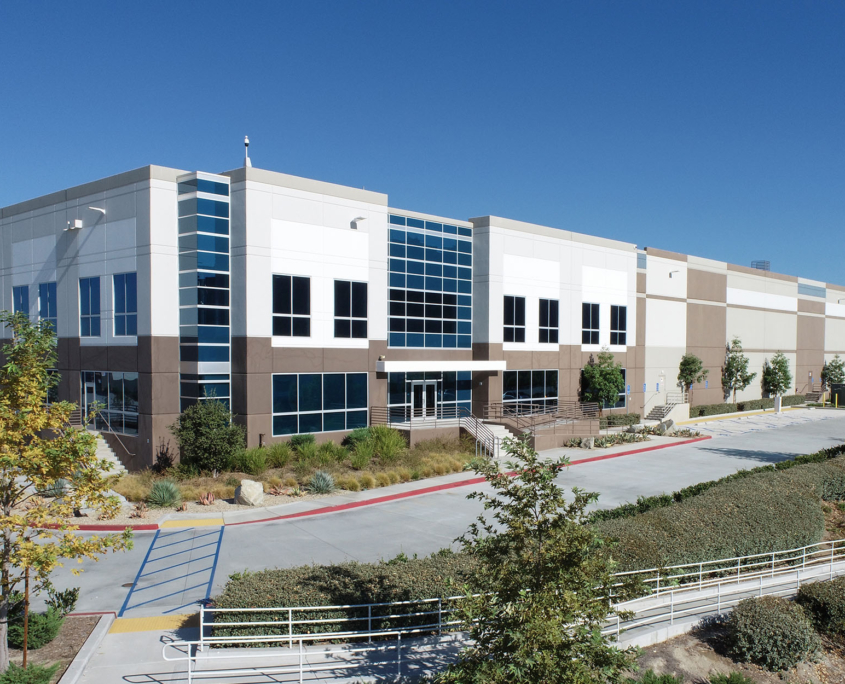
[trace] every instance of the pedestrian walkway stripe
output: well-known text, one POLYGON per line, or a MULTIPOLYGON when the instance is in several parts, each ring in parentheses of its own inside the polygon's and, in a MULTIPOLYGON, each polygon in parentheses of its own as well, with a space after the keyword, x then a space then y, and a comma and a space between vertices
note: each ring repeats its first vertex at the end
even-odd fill
POLYGON ((161 602, 162 614, 174 613, 189 607, 196 607, 197 602, 210 598, 225 527, 221 525, 216 530, 186 528, 171 532, 158 530, 153 539, 117 617, 122 618, 129 611, 161 602), (166 600, 179 596, 181 605, 170 607, 173 603, 166 600), (162 566, 160 562, 175 559, 162 566), (193 557, 198 551, 202 555, 193 557), (165 593, 158 594, 163 589, 165 593))

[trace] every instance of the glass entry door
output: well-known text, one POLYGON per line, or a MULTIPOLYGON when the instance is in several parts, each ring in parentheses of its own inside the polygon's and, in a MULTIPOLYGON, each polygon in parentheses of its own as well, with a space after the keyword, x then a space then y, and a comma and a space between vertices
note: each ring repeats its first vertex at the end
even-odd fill
POLYGON ((436 381, 414 381, 411 388, 412 414, 412 418, 436 418, 437 400, 436 381))

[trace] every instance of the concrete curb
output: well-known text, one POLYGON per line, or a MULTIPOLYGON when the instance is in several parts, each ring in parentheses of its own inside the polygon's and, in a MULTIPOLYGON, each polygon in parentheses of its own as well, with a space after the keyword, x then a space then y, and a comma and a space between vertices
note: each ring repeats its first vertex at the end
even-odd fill
POLYGON ((115 613, 112 612, 103 614, 92 632, 86 640, 82 647, 60 679, 58 684, 76 684, 80 678, 88 664, 97 651, 104 638, 108 633, 115 619, 115 613))
MULTIPOLYGON (((453 482, 445 483, 398 493, 384 495, 367 499, 321 507, 293 513, 272 515, 260 519, 224 522, 224 527, 263 523, 329 514, 438 492, 484 482, 484 478, 475 476, 453 482)), ((570 467, 588 463, 672 448, 692 444, 711 439, 711 436, 703 436, 666 444, 662 444, 630 450, 576 459, 570 462, 570 467)), ((157 523, 133 526, 105 525, 78 525, 78 531, 119 532, 130 526, 134 531, 154 531, 165 527, 172 528, 176 526, 162 524, 174 520, 170 518, 157 523)), ((191 519, 186 519, 184 527, 190 527, 191 519)))

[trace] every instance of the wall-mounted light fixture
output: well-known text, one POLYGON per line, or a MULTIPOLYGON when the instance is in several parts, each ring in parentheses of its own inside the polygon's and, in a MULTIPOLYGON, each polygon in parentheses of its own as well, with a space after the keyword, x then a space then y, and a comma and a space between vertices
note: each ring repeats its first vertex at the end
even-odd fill
POLYGON ((350 226, 353 230, 358 228, 358 223, 364 221, 368 220, 367 219, 366 217, 359 217, 361 216, 355 218, 350 222, 350 226))
POLYGON ((91 206, 89 206, 88 209, 94 211, 101 213, 104 217, 106 214, 106 210, 103 208, 91 206))
POLYGON ((674 276, 672 275, 680 272, 679 270, 669 271, 669 277, 670 279, 674 276))

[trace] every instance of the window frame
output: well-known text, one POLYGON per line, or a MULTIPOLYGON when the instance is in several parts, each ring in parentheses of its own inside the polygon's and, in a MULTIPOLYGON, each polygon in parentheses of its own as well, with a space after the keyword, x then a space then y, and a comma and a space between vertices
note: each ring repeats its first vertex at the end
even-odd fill
POLYGON ((627 305, 611 305, 610 332, 610 346, 627 346, 627 305), (620 319, 622 322, 620 325, 620 319))
POLYGON ((335 279, 334 284, 334 337, 338 339, 368 339, 368 283, 364 281, 352 281, 335 279), (338 287, 347 285, 349 290, 348 315, 338 312, 339 306, 343 304, 339 299, 338 287), (355 315, 356 311, 356 288, 359 294, 363 289, 363 316, 355 315), (343 331, 344 323, 348 334, 337 334, 343 331))
POLYGON ((515 295, 504 295, 503 300, 503 342, 508 343, 524 343, 526 340, 526 297, 515 295))
POLYGON ((271 377, 271 432, 274 437, 282 437, 297 434, 346 431, 361 427, 366 427, 369 423, 369 374, 365 372, 327 372, 325 373, 273 373, 271 377), (275 394, 276 378, 280 377, 294 378, 295 411, 276 411, 275 394), (306 376, 311 377, 319 377, 320 399, 319 397, 320 408, 304 411, 300 410, 302 395, 301 378, 306 376), (326 408, 326 376, 343 377, 343 408, 326 408), (357 382, 363 382, 364 396, 362 405, 349 408, 349 376, 357 376, 357 382), (292 417, 296 422, 296 432, 276 431, 277 418, 292 417), (301 416, 320 416, 320 430, 299 430, 302 424, 301 416), (326 415, 344 416, 344 427, 326 430, 326 415), (349 423, 350 413, 357 414, 358 419, 353 423, 349 423))
POLYGON ((127 272, 112 275, 113 291, 113 337, 137 337, 137 272, 127 272), (123 311, 118 311, 118 279, 122 279, 123 298, 123 311), (130 293, 129 286, 130 282, 134 282, 134 311, 130 310, 130 293), (120 329, 124 332, 118 332, 120 323, 120 329), (133 328, 135 332, 130 332, 133 328))
POLYGON ((39 321, 46 321, 51 323, 54 333, 57 333, 57 281, 49 281, 38 284, 38 311, 39 321), (46 291, 46 301, 43 301, 42 292, 43 287, 46 291), (53 316, 50 315, 51 305, 53 310, 53 316), (46 315, 44 315, 46 309, 46 315))
POLYGON ((582 302, 582 345, 600 345, 600 303, 582 302))
POLYGON ((30 314, 29 303, 29 286, 27 285, 12 286, 13 313, 25 313, 28 318, 30 314), (20 304, 24 306, 19 306, 20 304))
POLYGON ((540 298, 539 303, 539 342, 545 344, 559 344, 559 300, 555 299, 546 299, 540 298), (543 326, 544 316, 544 307, 545 309, 545 318, 547 325, 543 326))
POLYGON ((101 318, 102 314, 101 298, 102 298, 101 276, 93 276, 91 277, 80 277, 78 290, 79 304, 79 336, 87 338, 97 338, 102 336, 101 318), (83 281, 87 288, 89 314, 83 313, 83 281), (97 282, 96 312, 93 311, 95 301, 91 292, 91 283, 97 282), (83 334, 84 328, 84 323, 88 321, 88 334, 83 334), (93 324, 96 320, 97 333, 92 335, 93 324))
POLYGON ((272 337, 311 337, 311 276, 284 274, 272 274, 272 337), (287 279, 288 302, 277 302, 277 282, 282 283, 282 279, 287 279), (304 307, 302 301, 296 302, 296 288, 305 286, 306 298, 304 307), (302 313, 302 309, 307 309, 307 313, 302 313))

